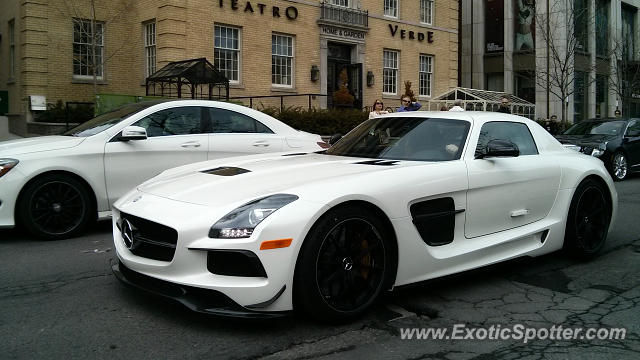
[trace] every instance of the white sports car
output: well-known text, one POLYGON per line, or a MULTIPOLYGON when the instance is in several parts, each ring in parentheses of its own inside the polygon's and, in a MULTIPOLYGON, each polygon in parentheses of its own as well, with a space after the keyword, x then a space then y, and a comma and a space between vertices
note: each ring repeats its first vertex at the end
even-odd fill
POLYGON ((326 151, 313 153, 300 152, 246 157, 204 162, 168 170, 124 196, 114 205, 113 230, 118 262, 113 264, 114 273, 124 282, 179 301, 196 311, 239 316, 276 316, 295 308, 322 319, 348 319, 362 314, 382 292, 398 286, 455 273, 521 256, 535 256, 562 249, 582 258, 594 255, 602 248, 617 211, 617 193, 601 160, 566 149, 535 122, 513 115, 485 112, 412 112, 385 116, 364 122, 326 151))
POLYGON ((263 113, 246 107, 228 103, 198 100, 181 100, 177 101, 155 101, 130 104, 99 116, 71 130, 62 136, 48 136, 0 142, 0 227, 13 227, 17 222, 38 236, 51 239, 70 237, 79 233, 98 216, 107 217, 110 213, 110 205, 132 188, 168 168, 201 161, 245 154, 287 151, 318 151, 327 146, 318 135, 298 131, 263 113))

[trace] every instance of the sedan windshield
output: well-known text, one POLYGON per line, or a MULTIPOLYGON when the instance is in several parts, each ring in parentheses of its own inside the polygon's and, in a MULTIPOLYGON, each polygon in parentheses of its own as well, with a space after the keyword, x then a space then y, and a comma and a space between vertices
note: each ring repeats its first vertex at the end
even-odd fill
POLYGON ((326 154, 332 155, 381 159, 424 161, 443 161, 459 159, 466 140, 470 125, 468 121, 445 119, 426 118, 390 117, 370 119, 358 126, 328 150, 326 154))
POLYGON ((621 134, 624 130, 626 123, 625 121, 583 121, 575 124, 564 132, 564 135, 616 135, 621 134))
POLYGON ((64 133, 62 135, 81 137, 88 137, 99 133, 107 129, 134 114, 144 109, 157 104, 159 101, 148 101, 146 102, 135 103, 122 106, 112 111, 100 115, 64 133))

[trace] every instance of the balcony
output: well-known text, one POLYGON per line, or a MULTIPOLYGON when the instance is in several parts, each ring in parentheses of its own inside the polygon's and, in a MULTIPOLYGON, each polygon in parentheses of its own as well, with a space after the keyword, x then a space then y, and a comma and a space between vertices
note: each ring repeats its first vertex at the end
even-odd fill
POLYGON ((359 10, 342 6, 338 6, 323 2, 321 5, 321 14, 318 23, 332 25, 345 26, 362 30, 368 30, 368 11, 359 10))

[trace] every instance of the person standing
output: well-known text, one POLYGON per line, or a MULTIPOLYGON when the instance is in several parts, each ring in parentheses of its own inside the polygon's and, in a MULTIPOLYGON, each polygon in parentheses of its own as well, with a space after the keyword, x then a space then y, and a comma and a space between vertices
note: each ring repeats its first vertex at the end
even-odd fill
POLYGON ((511 114, 511 111, 509 106, 510 102, 508 98, 509 97, 503 96, 501 99, 501 104, 499 110, 498 108, 498 112, 511 114))
POLYGON ((455 100, 454 105, 449 111, 457 112, 464 111, 466 110, 462 107, 463 104, 461 100, 460 99, 456 99, 458 100, 455 100))
POLYGON ((397 110, 397 112, 401 112, 416 111, 420 109, 421 108, 421 104, 417 102, 411 102, 411 101, 410 97, 404 95, 401 99, 401 105, 397 110))
POLYGON ((384 110, 384 105, 381 99, 376 99, 373 106, 373 110, 369 114, 369 119, 371 119, 379 116, 384 114, 388 114, 388 111, 384 110))

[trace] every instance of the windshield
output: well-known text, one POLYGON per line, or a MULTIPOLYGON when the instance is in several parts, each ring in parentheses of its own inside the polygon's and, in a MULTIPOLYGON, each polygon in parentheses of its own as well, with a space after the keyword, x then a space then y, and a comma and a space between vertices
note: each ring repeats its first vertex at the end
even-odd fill
POLYGON ((610 121, 606 122, 602 121, 586 121, 584 122, 580 122, 575 124, 565 131, 563 135, 616 135, 621 134, 624 130, 626 123, 625 121, 610 121))
POLYGON ((357 127, 325 152, 330 155, 384 159, 423 161, 440 161, 455 160, 460 158, 469 129, 470 123, 466 121, 449 119, 393 117, 369 119, 357 127))
POLYGON ((139 103, 135 103, 122 106, 112 111, 100 115, 64 133, 62 135, 81 137, 88 137, 99 133, 107 129, 130 116, 142 110, 158 103, 159 102, 141 102, 139 103))

